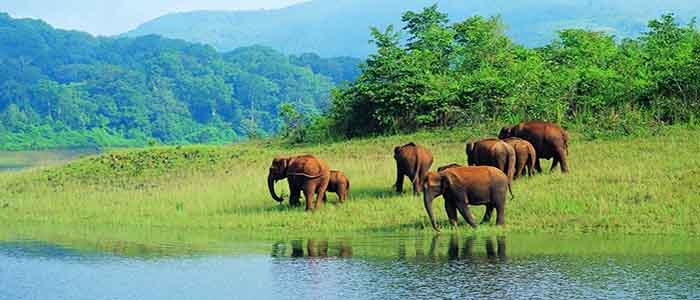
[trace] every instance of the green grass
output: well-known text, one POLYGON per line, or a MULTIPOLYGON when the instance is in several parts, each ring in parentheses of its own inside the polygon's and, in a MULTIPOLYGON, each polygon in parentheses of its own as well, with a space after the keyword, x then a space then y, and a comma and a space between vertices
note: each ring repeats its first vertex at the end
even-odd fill
MULTIPOLYGON (((121 150, 100 156, 84 158, 63 166, 16 173, 0 173, 0 224, 47 224, 73 227, 88 226, 135 226, 176 231, 215 231, 269 237, 387 234, 432 234, 421 198, 393 193, 391 186, 395 179, 394 146, 413 140, 432 149, 435 159, 434 167, 453 162, 465 163, 464 140, 487 136, 493 130, 471 130, 421 132, 411 135, 363 139, 325 145, 308 145, 296 147, 276 143, 262 142, 230 146, 195 146, 121 150), (335 195, 329 194, 330 202, 320 210, 310 213, 273 202, 266 189, 266 174, 273 156, 313 153, 346 173, 352 182, 349 203, 338 205, 335 195)), ((507 227, 480 226, 475 234, 536 233, 555 233, 652 234, 697 236, 700 229, 700 130, 684 128, 664 128, 655 136, 588 141, 573 131, 570 153, 570 175, 546 174, 515 181, 514 188, 515 199, 507 204, 507 227)), ((459 228, 449 229, 440 198, 434 204, 440 224, 450 232, 473 232, 462 220, 459 228)), ((285 196, 289 194, 286 183, 280 182, 277 187, 285 196)), ((483 207, 474 207, 471 212, 479 219, 483 213, 483 207)), ((404 190, 411 191, 407 182, 404 190)))

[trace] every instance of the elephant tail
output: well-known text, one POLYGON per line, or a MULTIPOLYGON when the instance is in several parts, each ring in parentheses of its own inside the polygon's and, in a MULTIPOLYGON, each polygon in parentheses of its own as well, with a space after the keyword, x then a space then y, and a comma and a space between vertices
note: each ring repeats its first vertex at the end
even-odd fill
POLYGON ((514 177, 516 164, 516 156, 515 151, 513 147, 509 147, 510 150, 508 154, 507 169, 507 174, 509 178, 509 184, 512 182, 514 177))
POLYGON ((414 144, 415 154, 415 160, 416 166, 414 172, 414 177, 412 181, 412 183, 414 183, 419 180, 419 179, 421 168, 420 158, 419 151, 418 147, 414 144))
POLYGON ((514 200, 514 195, 512 191, 512 183, 510 180, 508 183, 508 189, 511 196, 511 200, 514 200))
POLYGON ((414 183, 419 180, 419 179, 421 168, 420 164, 417 160, 416 162, 416 167, 414 171, 414 177, 412 181, 412 183, 414 183))
POLYGON ((564 145, 566 151, 567 157, 569 154, 568 148, 569 141, 569 137, 568 133, 564 130, 562 128, 562 134, 564 145))

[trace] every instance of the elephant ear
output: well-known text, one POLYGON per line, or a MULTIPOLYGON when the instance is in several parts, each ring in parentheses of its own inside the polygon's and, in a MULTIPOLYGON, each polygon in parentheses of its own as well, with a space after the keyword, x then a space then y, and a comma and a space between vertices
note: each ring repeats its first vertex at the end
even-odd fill
POLYGON ((401 150, 401 146, 396 146, 394 149, 394 158, 397 159, 401 150))
POLYGON ((453 176, 450 171, 442 173, 441 176, 441 183, 440 181, 441 189, 441 194, 443 194, 443 195, 447 192, 449 188, 453 186, 454 178, 453 180, 453 176))
POLYGON ((473 165, 473 163, 475 160, 474 155, 475 143, 473 142, 468 142, 466 146, 467 161, 467 165, 473 165))
POLYGON ((273 163, 273 167, 279 172, 283 174, 285 174, 290 163, 291 159, 292 158, 286 157, 279 157, 274 159, 273 163))

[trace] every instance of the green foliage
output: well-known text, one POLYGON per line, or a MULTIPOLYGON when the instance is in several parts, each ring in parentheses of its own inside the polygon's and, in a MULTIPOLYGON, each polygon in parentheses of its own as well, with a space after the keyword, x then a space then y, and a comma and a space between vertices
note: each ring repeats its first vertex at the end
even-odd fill
MULTIPOLYGON (((263 47, 249 47, 222 54, 207 46, 153 36, 134 38, 96 38, 84 33, 56 30, 41 21, 13 19, 5 14, 0 14, 0 131, 0 148, 10 150, 104 146, 142 146, 152 142, 167 144, 202 143, 213 144, 231 143, 240 140, 241 136, 262 137, 279 131, 278 106, 282 103, 293 103, 305 113, 318 113, 329 106, 329 91, 333 84, 328 77, 315 73, 312 69, 292 63, 297 59, 263 47)), ((319 68, 323 72, 344 74, 350 67, 342 64, 319 68)), ((306 62, 313 63, 320 61, 318 57, 307 57, 306 62)))
POLYGON ((448 18, 433 5, 419 12, 406 12, 402 19, 407 24, 403 27, 408 35, 405 44, 391 25, 383 31, 373 28, 371 32, 378 50, 370 55, 357 81, 332 93, 334 106, 329 116, 334 122, 333 126, 348 136, 409 132, 422 128, 463 126, 487 122, 515 123, 522 120, 541 119, 558 122, 570 127, 579 127, 590 137, 639 133, 640 129, 666 124, 685 123, 697 119, 700 113, 700 33, 693 22, 686 26, 680 26, 672 14, 649 22, 649 30, 637 39, 629 39, 618 42, 608 33, 573 29, 559 31, 559 38, 542 48, 530 49, 515 44, 505 34, 505 26, 499 17, 474 16, 453 24, 448 24, 448 18))
POLYGON ((294 143, 300 143, 305 141, 307 123, 310 122, 300 114, 295 108, 292 104, 286 103, 280 104, 280 117, 283 124, 281 132, 281 137, 289 140, 294 143))

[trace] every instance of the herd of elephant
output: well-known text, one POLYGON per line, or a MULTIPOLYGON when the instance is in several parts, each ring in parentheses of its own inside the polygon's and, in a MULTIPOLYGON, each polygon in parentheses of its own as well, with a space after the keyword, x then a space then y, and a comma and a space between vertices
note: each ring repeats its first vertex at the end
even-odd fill
MULTIPOLYGON (((403 192, 403 181, 406 176, 411 180, 414 194, 423 193, 424 205, 434 230, 440 231, 433 212, 432 203, 436 197, 443 196, 445 203, 445 211, 453 227, 458 224, 457 211, 471 227, 476 229, 477 225, 469 210, 469 205, 486 205, 486 211, 481 223, 488 224, 495 209, 497 226, 505 224, 505 213, 506 195, 509 191, 512 197, 511 185, 513 180, 525 175, 533 176, 535 172, 543 172, 538 159, 554 159, 550 171, 554 171, 558 165, 563 173, 568 172, 567 158, 569 137, 566 131, 556 124, 542 121, 530 121, 502 128, 497 138, 467 142, 466 149, 468 166, 453 164, 439 167, 437 172, 430 172, 433 162, 432 153, 425 147, 412 142, 394 148, 397 174, 395 186, 397 192, 403 192)), ((337 193, 341 203, 347 200, 351 182, 343 172, 331 170, 327 163, 311 155, 304 155, 293 157, 279 157, 274 159, 269 170, 268 187, 272 198, 279 202, 285 201, 275 193, 274 183, 287 178, 290 192, 290 205, 299 206, 302 191, 306 200, 306 211, 320 208, 322 202, 326 200, 326 192, 337 193)))

